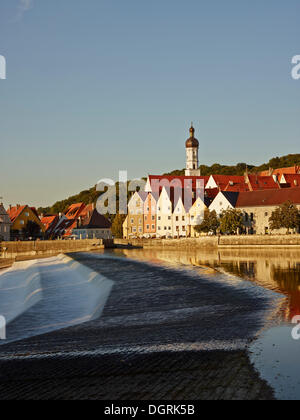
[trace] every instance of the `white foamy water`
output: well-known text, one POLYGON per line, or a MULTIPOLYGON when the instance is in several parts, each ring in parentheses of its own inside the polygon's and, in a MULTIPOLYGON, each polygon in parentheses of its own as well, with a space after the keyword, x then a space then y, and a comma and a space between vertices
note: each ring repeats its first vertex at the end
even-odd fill
POLYGON ((59 257, 18 264, 0 274, 0 314, 7 319, 7 340, 0 341, 0 345, 79 324, 98 318, 101 314, 113 286, 113 282, 81 265, 59 257))

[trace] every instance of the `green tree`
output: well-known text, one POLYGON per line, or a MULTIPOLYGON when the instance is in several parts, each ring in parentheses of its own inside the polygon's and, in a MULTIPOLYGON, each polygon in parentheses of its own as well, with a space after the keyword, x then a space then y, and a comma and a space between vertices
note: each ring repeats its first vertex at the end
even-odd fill
POLYGON ((285 228, 287 229, 287 233, 289 233, 290 229, 298 229, 300 225, 300 212, 294 204, 290 202, 286 202, 277 208, 272 214, 269 220, 271 230, 276 230, 280 229, 285 228))
POLYGON ((124 215, 117 214, 114 218, 112 225, 112 233, 114 237, 118 238, 122 238, 123 236, 123 224, 126 218, 126 216, 124 215))
POLYGON ((220 228, 222 233, 225 234, 237 234, 239 230, 243 228, 243 215, 241 211, 240 210, 232 209, 228 209, 221 214, 220 221, 220 228))
POLYGON ((199 233, 211 233, 216 234, 218 229, 220 225, 220 221, 219 220, 216 212, 214 211, 210 212, 207 208, 207 210, 205 210, 203 222, 199 225, 195 227, 195 230, 199 233))
POLYGON ((35 239, 40 238, 42 235, 40 226, 35 222, 33 221, 28 221, 27 225, 22 229, 22 234, 24 239, 32 238, 35 239))

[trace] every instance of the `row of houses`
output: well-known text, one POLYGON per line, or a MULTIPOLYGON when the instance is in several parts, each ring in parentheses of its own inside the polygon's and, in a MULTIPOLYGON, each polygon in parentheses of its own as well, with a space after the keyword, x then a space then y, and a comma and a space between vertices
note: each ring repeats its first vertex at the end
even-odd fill
POLYGON ((6 211, 2 203, 0 206, 0 240, 6 241, 13 240, 25 240, 41 238, 46 239, 112 239, 111 222, 106 218, 98 213, 93 204, 87 205, 83 203, 78 203, 70 206, 63 215, 63 213, 55 215, 47 215, 39 214, 35 208, 27 205, 22 205, 10 206, 6 211))
POLYGON ((128 204, 128 214, 123 226, 123 237, 128 239, 145 237, 146 238, 154 237, 158 238, 195 237, 199 236, 196 227, 202 222, 205 210, 215 211, 219 215, 225 210, 236 208, 244 213, 245 228, 243 233, 252 234, 266 234, 270 232, 269 219, 275 209, 282 204, 289 201, 300 207, 300 173, 286 173, 282 169, 282 174, 262 175, 253 175, 247 173, 243 176, 213 175, 209 177, 199 176, 148 176, 145 190, 134 193, 128 204))

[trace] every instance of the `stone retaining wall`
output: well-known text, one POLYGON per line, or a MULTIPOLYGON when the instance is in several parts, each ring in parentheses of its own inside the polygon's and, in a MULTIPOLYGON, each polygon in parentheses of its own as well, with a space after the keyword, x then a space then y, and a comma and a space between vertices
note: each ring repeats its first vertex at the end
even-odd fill
POLYGON ((175 239, 135 239, 131 240, 119 239, 115 239, 115 245, 124 246, 129 244, 135 247, 152 248, 197 248, 211 248, 234 247, 263 247, 261 248, 270 247, 300 247, 300 235, 261 235, 263 236, 255 235, 247 236, 223 236, 219 237, 211 236, 197 238, 175 239))
POLYGON ((64 241, 60 240, 54 241, 13 242, 1 242, 0 247, 1 245, 0 256, 2 258, 15 258, 23 256, 25 257, 31 256, 56 255, 60 253, 73 252, 79 252, 95 250, 113 246, 113 241, 109 240, 88 239, 86 240, 68 240, 64 241))

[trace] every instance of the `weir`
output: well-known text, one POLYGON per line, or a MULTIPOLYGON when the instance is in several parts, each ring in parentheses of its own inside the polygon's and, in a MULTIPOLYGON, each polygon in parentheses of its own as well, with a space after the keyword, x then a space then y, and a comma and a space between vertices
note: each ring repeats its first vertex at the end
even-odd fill
POLYGON ((102 312, 114 283, 103 276, 63 255, 28 263, 17 263, 10 269, 0 273, 0 314, 7 319, 7 335, 6 340, 0 341, 0 345, 80 324, 98 318, 102 312))

